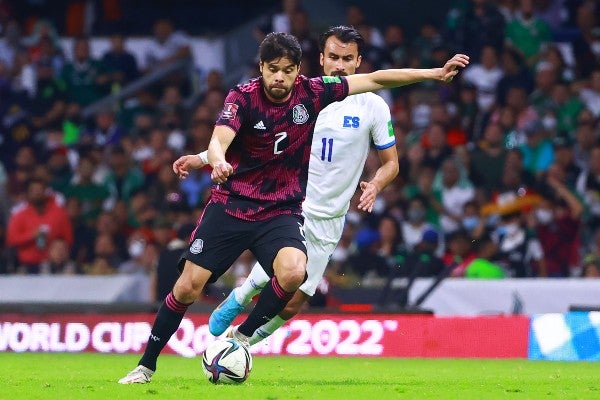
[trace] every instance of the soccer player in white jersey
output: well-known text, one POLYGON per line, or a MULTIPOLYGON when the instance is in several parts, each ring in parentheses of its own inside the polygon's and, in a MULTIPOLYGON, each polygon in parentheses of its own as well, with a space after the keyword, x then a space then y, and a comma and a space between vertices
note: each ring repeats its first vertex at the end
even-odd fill
MULTIPOLYGON (((381 161, 380 167, 369 182, 360 182, 361 193, 359 209, 371 212, 378 193, 398 174, 398 159, 389 108, 382 98, 370 92, 350 96, 340 102, 332 103, 320 112, 316 124, 312 143, 306 197, 303 203, 304 227, 308 255, 307 278, 282 312, 259 328, 250 339, 251 345, 268 336, 299 312, 300 308, 315 292, 331 256, 341 237, 346 213, 360 178, 372 139, 381 161)), ((352 27, 338 26, 330 29, 322 35, 320 61, 326 76, 353 75, 361 62, 361 51, 364 41, 360 34, 352 27)), ((209 328, 212 334, 217 336, 223 333, 235 318, 270 279, 257 262, 246 280, 240 287, 234 289, 225 301, 210 315, 209 328)), ((190 156, 185 156, 174 162, 174 171, 180 174, 180 167, 190 156)))

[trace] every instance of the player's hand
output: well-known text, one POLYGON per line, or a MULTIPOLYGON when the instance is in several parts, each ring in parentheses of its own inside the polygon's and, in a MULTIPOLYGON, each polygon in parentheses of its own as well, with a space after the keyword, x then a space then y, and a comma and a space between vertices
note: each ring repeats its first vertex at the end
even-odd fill
POLYGON ((198 155, 184 155, 178 159, 174 162, 172 167, 175 174, 181 179, 185 179, 189 175, 189 171, 201 168, 206 165, 202 161, 198 155))
POLYGON ((371 213, 376 199, 376 197, 379 191, 374 183, 362 181, 360 183, 360 187, 363 192, 359 200, 358 209, 371 213))
POLYGON ((233 173, 233 167, 229 163, 225 162, 219 162, 213 166, 213 169, 211 175, 212 180, 216 183, 220 184, 226 182, 228 177, 233 173))
POLYGON ((455 54, 451 59, 447 61, 442 69, 441 76, 441 80, 447 83, 451 81, 457 75, 459 71, 457 68, 465 68, 469 63, 469 56, 462 54, 455 54))

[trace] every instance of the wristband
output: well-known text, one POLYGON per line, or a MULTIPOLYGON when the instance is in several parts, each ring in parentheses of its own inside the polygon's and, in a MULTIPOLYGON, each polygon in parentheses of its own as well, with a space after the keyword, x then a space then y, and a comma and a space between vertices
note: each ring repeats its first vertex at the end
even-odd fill
POLYGON ((197 155, 204 164, 208 165, 209 163, 207 152, 208 151, 204 151, 198 154, 197 155))

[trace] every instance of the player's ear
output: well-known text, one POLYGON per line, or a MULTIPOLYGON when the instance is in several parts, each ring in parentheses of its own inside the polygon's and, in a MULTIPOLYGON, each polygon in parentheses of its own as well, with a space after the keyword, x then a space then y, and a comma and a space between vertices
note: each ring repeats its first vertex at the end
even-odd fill
POLYGON ((263 61, 261 61, 257 64, 259 65, 259 70, 262 76, 263 70, 263 65, 264 65, 263 61))
POLYGON ((321 67, 325 66, 324 65, 324 54, 321 52, 319 56, 319 62, 321 67))
POLYGON ((360 66, 362 60, 362 56, 360 54, 357 58, 356 64, 356 68, 357 70, 360 66))

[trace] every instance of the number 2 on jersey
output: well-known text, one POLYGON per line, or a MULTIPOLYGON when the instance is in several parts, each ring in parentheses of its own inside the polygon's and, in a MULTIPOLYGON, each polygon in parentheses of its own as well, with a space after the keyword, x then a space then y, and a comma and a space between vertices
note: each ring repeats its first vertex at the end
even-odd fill
POLYGON ((328 163, 332 161, 333 138, 322 138, 322 145, 323 145, 321 154, 321 158, 324 162, 327 158, 328 163))

